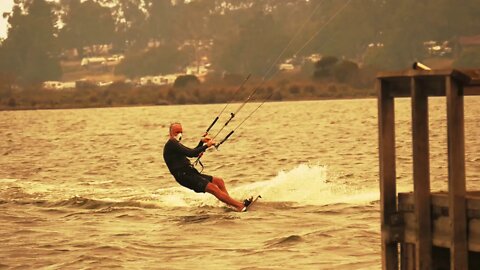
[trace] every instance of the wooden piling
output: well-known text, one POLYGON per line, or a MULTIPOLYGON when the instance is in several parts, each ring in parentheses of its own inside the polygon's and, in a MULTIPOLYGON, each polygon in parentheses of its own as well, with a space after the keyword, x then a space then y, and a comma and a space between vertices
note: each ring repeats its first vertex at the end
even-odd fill
POLYGON ((451 269, 468 269, 467 225, 466 212, 466 204, 465 199, 466 191, 465 168, 464 139, 464 113, 462 85, 453 78, 447 76, 446 81, 447 110, 448 172, 449 200, 449 211, 451 226, 451 269))
MULTIPOLYGON (((381 72, 377 77, 379 142, 381 234, 382 248, 382 268, 386 270, 399 269, 405 270, 418 269, 473 269, 480 266, 480 246, 470 245, 467 227, 469 220, 478 227, 469 230, 480 231, 480 197, 471 200, 478 200, 478 203, 467 204, 467 198, 465 172, 464 116, 463 99, 464 95, 480 95, 480 80, 472 78, 466 74, 456 70, 438 71, 424 71, 411 70, 402 72, 381 72), (428 101, 429 96, 445 96, 447 104, 448 162, 448 201, 430 192, 428 101), (413 190, 413 194, 396 194, 395 114, 394 109, 396 97, 411 97, 412 117, 413 190), (467 217, 467 210, 479 206, 479 222, 474 221, 475 216, 467 217), (449 249, 450 258, 445 257, 445 248, 449 249), (469 260, 475 263, 470 265, 469 260)), ((471 237, 478 237, 480 243, 480 234, 471 237)))
POLYGON ((393 238, 391 217, 397 213, 395 159, 395 143, 394 120, 394 102, 393 97, 389 94, 388 83, 377 79, 377 90, 379 93, 378 108, 380 113, 378 118, 379 124, 380 164, 380 188, 381 192, 380 199, 381 217, 382 221, 381 225, 382 237, 382 264, 384 269, 398 269, 398 251, 397 242, 393 238))
POLYGON ((428 113, 428 95, 420 86, 417 78, 411 76, 410 81, 412 112, 412 125, 413 179, 415 206, 416 225, 418 229, 416 237, 417 239, 415 254, 416 258, 423 258, 420 260, 416 260, 416 269, 424 270, 431 269, 432 260, 431 256, 432 248, 431 230, 430 207, 430 184, 429 161, 429 136, 428 113))

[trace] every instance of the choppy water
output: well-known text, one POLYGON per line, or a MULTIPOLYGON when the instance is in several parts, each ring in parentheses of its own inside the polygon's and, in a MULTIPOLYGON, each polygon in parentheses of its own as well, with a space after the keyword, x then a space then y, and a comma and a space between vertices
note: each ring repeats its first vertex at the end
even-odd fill
MULTIPOLYGON (((249 213, 233 212, 208 194, 196 194, 179 186, 169 174, 162 157, 163 146, 167 139, 168 123, 182 121, 184 128, 184 144, 192 146, 224 105, 202 105, 39 111, 0 112, 0 252, 0 269, 318 269, 381 269, 379 222, 377 100, 355 100, 268 103, 250 119, 217 151, 207 152, 203 159, 206 173, 223 177, 232 196, 240 200, 255 193, 264 196, 249 213)), ((430 102, 432 189, 447 189, 445 100, 437 97, 430 102)), ((467 98, 465 102, 467 179, 469 189, 479 188, 480 179, 480 98, 467 98)), ((399 190, 411 190, 411 163, 410 100, 402 99, 396 102, 399 190)), ((233 129, 257 104, 246 107, 224 131, 233 129)))

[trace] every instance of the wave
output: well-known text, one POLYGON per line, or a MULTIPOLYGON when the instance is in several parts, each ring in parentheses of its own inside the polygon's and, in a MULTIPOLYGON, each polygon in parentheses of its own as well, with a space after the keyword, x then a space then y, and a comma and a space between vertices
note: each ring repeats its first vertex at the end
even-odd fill
POLYGON ((136 201, 118 201, 102 200, 92 199, 76 196, 65 200, 56 201, 54 202, 46 200, 34 199, 30 199, 25 197, 20 199, 6 200, 0 200, 0 204, 13 203, 19 205, 33 205, 41 207, 52 208, 64 208, 62 207, 90 210, 96 210, 96 212, 112 212, 124 209, 142 208, 146 209, 155 208, 160 208, 160 206, 155 204, 148 203, 136 201))
MULTIPOLYGON (((288 171, 281 171, 274 177, 270 179, 242 185, 229 189, 229 192, 232 197, 240 200, 252 196, 261 195, 262 199, 259 200, 258 204, 299 206, 310 205, 351 204, 358 204, 374 202, 379 199, 379 194, 378 187, 364 188, 357 188, 347 183, 338 183, 334 177, 328 177, 328 166, 302 164, 288 171)), ((194 193, 182 187, 176 187, 165 189, 160 189, 152 196, 163 205, 182 207, 187 206, 217 206, 222 204, 213 197, 194 193)))
POLYGON ((262 201, 271 202, 290 202, 299 205, 325 205, 342 203, 351 204, 367 203, 377 200, 379 195, 377 187, 368 189, 362 188, 355 188, 355 186, 344 182, 339 183, 335 177, 328 175, 328 166, 316 165, 302 164, 288 171, 281 171, 276 176, 269 180, 250 184, 239 188, 243 194, 262 194, 262 201))
POLYGON ((110 209, 117 208, 157 208, 159 207, 155 204, 132 200, 124 201, 101 200, 86 198, 78 196, 75 196, 69 199, 51 203, 46 204, 46 206, 53 207, 71 207, 85 209, 102 209, 106 208, 110 209))
POLYGON ((112 210, 120 208, 156 208, 161 207, 154 203, 143 201, 139 201, 131 199, 124 200, 102 199, 96 199, 79 196, 76 195, 66 199, 57 199, 57 200, 50 198, 45 194, 39 193, 29 193, 21 187, 10 187, 0 191, 0 204, 4 204, 11 203, 19 205, 32 205, 49 208, 62 208, 62 207, 83 209, 98 210, 107 209, 112 210))
MULTIPOLYGON (((288 171, 281 171, 275 176, 270 179, 245 184, 229 188, 229 192, 232 197, 241 200, 252 196, 261 195, 262 197, 256 204, 269 208, 281 209, 302 206, 315 205, 348 204, 358 204, 374 202, 379 199, 378 188, 357 188, 333 176, 329 176, 327 166, 302 164, 288 171)), ((29 194, 24 187, 15 186, 0 190, 0 203, 13 202, 19 204, 33 204, 40 206, 56 208, 61 207, 88 209, 146 208, 179 207, 224 207, 224 205, 213 196, 208 194, 196 193, 180 186, 159 189, 152 193, 134 194, 126 194, 121 190, 115 192, 123 197, 114 199, 102 198, 92 198, 96 195, 77 195, 66 198, 55 198, 55 193, 37 191, 44 189, 36 187, 29 194)))

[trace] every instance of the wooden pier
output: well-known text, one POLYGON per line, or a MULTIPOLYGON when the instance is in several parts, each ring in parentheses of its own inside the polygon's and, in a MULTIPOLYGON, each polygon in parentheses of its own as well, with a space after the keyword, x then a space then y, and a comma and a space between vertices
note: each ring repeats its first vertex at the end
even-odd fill
POLYGON ((377 77, 379 136, 381 230, 382 252, 382 266, 384 270, 400 269, 404 270, 445 269, 480 269, 480 191, 466 192, 464 126, 464 95, 480 95, 480 81, 476 72, 463 72, 456 70, 437 71, 409 70, 401 72, 382 72, 377 77), (445 96, 447 105, 448 182, 448 192, 430 193, 430 164, 429 151, 428 98, 432 96, 445 96), (397 97, 411 97, 412 119, 413 193, 396 193, 395 123, 394 102, 397 97))

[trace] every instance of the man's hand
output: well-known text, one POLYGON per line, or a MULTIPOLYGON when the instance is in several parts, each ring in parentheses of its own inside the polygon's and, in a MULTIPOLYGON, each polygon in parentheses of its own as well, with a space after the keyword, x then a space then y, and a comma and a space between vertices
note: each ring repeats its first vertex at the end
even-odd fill
POLYGON ((205 142, 208 147, 212 147, 210 146, 215 145, 215 141, 211 139, 209 139, 209 140, 205 142))
POLYGON ((211 140, 210 136, 208 134, 209 133, 204 134, 204 137, 203 135, 201 141, 204 143, 206 143, 211 140))
POLYGON ((209 137, 208 133, 205 133, 202 137, 201 141, 207 145, 208 147, 212 147, 210 146, 215 145, 215 141, 209 137))

